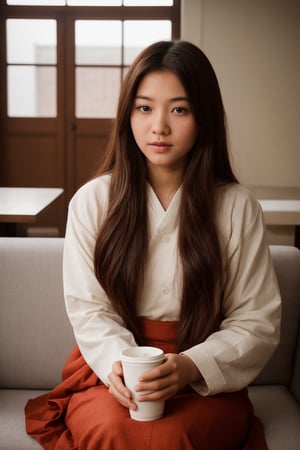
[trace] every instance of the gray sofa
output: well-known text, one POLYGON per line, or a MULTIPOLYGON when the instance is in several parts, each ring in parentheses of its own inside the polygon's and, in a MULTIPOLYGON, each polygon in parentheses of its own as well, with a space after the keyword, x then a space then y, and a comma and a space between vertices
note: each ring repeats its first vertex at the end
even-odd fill
MULTIPOLYGON (((0 325, 0 450, 31 450, 41 448, 36 442, 26 435, 24 425, 24 406, 28 399, 45 392, 59 382, 63 365, 74 344, 72 331, 65 313, 62 289, 62 260, 63 238, 0 238, 0 294, 1 298, 0 325)), ((271 251, 283 298, 283 314, 281 343, 270 361, 249 389, 256 413, 264 423, 266 436, 270 450, 300 450, 300 337, 299 330, 300 308, 300 251, 293 247, 281 246, 272 246, 271 251)))

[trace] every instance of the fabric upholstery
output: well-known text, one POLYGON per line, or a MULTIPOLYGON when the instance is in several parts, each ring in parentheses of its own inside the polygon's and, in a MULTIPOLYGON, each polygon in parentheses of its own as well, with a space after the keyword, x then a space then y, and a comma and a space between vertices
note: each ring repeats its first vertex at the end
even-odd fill
MULTIPOLYGON (((62 284, 62 257, 64 240, 60 238, 0 238, 0 416, 0 450, 35 450, 41 448, 36 442, 26 435, 24 425, 24 406, 29 398, 33 398, 58 384, 61 379, 61 371, 67 357, 75 344, 72 331, 65 312, 62 284)), ((281 342, 267 365, 248 390, 256 413, 264 423, 267 440, 270 450, 298 450, 300 439, 300 408, 299 404, 300 400, 300 341, 299 328, 300 306, 300 251, 294 247, 272 246, 271 251, 283 301, 283 312, 281 342)))
POLYGON ((0 450, 34 450, 42 448, 36 441, 27 435, 25 431, 24 408, 28 399, 41 395, 47 391, 33 390, 28 390, 0 389, 0 450))
POLYGON ((254 406, 255 413, 261 420, 264 426, 266 439, 270 450, 294 450, 299 449, 300 439, 300 406, 294 400, 287 387, 277 385, 273 386, 251 386, 249 389, 249 396, 254 406))
POLYGON ((1 264, 0 275, 1 297, 0 332, 0 356, 1 366, 6 368, 0 371, 0 387, 34 389, 44 389, 51 388, 61 380, 61 369, 74 344, 73 334, 65 312, 62 285, 62 260, 63 238, 0 238, 0 256, 1 264))

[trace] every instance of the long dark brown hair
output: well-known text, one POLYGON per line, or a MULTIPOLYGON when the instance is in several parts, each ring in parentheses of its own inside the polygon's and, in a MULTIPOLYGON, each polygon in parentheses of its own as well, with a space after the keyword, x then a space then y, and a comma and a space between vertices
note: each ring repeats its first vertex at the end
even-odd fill
POLYGON ((148 220, 146 192, 147 166, 145 158, 135 142, 130 125, 130 119, 136 93, 140 82, 145 75, 153 71, 166 70, 175 74, 181 82, 185 90, 199 130, 197 139, 189 154, 187 167, 182 185, 178 247, 182 265, 183 281, 182 298, 178 332, 178 348, 194 345, 205 339, 216 317, 216 298, 220 293, 222 261, 215 217, 215 196, 218 185, 237 181, 231 168, 227 145, 224 110, 217 78, 209 61, 202 51, 192 44, 184 41, 168 42, 162 41, 149 46, 137 58, 127 73, 120 94, 117 112, 105 157, 99 170, 98 175, 111 171, 111 181, 108 214, 99 232, 95 248, 95 272, 98 279, 113 305, 124 321, 125 325, 133 332, 138 343, 142 342, 139 330, 139 321, 137 315, 137 307, 141 291, 148 250, 148 220))

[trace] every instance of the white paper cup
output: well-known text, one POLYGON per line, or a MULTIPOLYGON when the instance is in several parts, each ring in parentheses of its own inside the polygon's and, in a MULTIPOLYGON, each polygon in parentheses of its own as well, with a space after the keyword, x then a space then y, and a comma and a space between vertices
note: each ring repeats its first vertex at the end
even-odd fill
POLYGON ((165 401, 155 401, 139 402, 136 400, 137 396, 146 393, 146 391, 136 393, 135 388, 138 383, 138 378, 147 371, 161 364, 164 360, 164 354, 162 350, 155 347, 146 346, 142 347, 132 347, 121 352, 121 360, 123 368, 125 386, 132 392, 133 400, 137 406, 137 411, 129 410, 131 419, 142 421, 149 421, 159 419, 163 414, 165 401))

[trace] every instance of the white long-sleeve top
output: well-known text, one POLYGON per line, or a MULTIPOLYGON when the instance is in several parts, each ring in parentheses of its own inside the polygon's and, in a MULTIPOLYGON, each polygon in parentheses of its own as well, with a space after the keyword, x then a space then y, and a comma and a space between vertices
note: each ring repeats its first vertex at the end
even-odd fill
MULTIPOLYGON (((202 395, 210 395, 221 392, 238 390, 248 385, 260 371, 273 352, 279 340, 281 305, 280 295, 266 239, 262 213, 258 203, 244 187, 233 184, 219 189, 218 197, 217 218, 224 271, 223 299, 221 313, 223 318, 219 330, 211 335, 203 342, 185 351, 201 372, 204 381, 194 384, 193 388, 202 395)), ((109 299, 95 277, 93 257, 96 238, 107 211, 110 176, 104 175, 89 182, 79 189, 70 202, 65 241, 63 265, 64 292, 67 313, 73 328, 75 337, 81 352, 87 363, 102 381, 107 385, 113 362, 120 359, 120 350, 137 345, 131 332, 124 327, 123 321, 113 308, 109 299)), ((182 275, 177 246, 181 189, 177 191, 166 211, 162 206, 149 184, 148 189, 148 209, 150 237, 149 246, 149 260, 147 264, 144 285, 138 307, 138 315, 146 319, 163 321, 178 320, 181 300, 182 275)))

